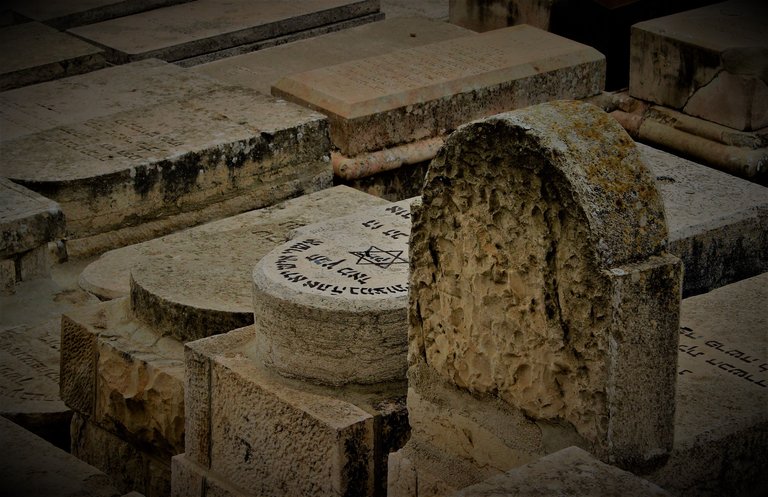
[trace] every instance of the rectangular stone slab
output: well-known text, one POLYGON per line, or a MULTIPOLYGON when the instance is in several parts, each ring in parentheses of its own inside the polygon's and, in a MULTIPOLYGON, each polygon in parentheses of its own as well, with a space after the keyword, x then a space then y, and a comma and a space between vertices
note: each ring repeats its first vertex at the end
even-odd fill
POLYGON ((751 495, 754 489, 765 487, 765 468, 768 463, 768 350, 768 274, 764 274, 723 287, 706 294, 682 300, 681 311, 676 408, 675 444, 668 462, 663 468, 645 477, 677 495, 751 495))
POLYGON ((8 26, 0 28, 0 91, 20 87, 26 85, 78 74, 106 66, 106 60, 102 50, 87 42, 39 23, 32 22, 8 26))
POLYGON ((198 0, 191 2, 71 29, 71 33, 105 47, 110 61, 119 62, 154 57, 169 61, 173 61, 285 35, 375 13, 379 10, 379 0, 305 0, 298 2, 277 2, 266 0, 198 0))
POLYGON ((31 250, 64 235, 65 222, 63 213, 57 203, 15 183, 0 177, 0 257, 4 258, 31 250))
POLYGON ((167 100, 182 98, 216 89, 223 85, 204 76, 192 73, 176 66, 156 59, 151 59, 113 67, 0 93, 0 139, 5 140, 56 127, 135 108, 154 105, 167 100))
POLYGON ((272 85, 285 76, 363 58, 384 54, 395 50, 414 47, 464 36, 470 36, 476 33, 451 24, 428 19, 411 17, 389 19, 278 46, 195 66, 192 70, 232 84, 246 86, 268 94, 272 85))
POLYGON ((56 1, 46 0, 10 0, 7 4, 10 9, 24 17, 32 20, 41 22, 59 29, 66 29, 84 24, 94 23, 117 17, 128 15, 143 11, 184 2, 190 0, 60 0, 56 1))
POLYGON ((682 259, 685 267, 684 282, 684 296, 699 294, 768 270, 768 188, 727 174, 654 148, 637 143, 639 150, 644 161, 654 175, 664 202, 669 232, 669 251, 682 259))
POLYGON ((301 191, 313 191, 329 185, 331 177, 325 119, 320 115, 247 89, 222 88, 211 92, 153 106, 109 115, 0 143, 0 151, 4 158, 0 175, 11 178, 59 202, 66 216, 70 237, 79 238, 142 223, 241 199, 230 214, 268 205, 301 191))
POLYGON ((318 110, 330 116, 332 142, 344 154, 350 156, 441 134, 473 119, 553 99, 581 98, 597 94, 604 86, 605 58, 594 49, 529 26, 515 26, 478 35, 449 40, 319 69, 286 77, 273 86, 273 94, 318 110))
POLYGON ((768 23, 768 7, 765 3, 746 0, 733 0, 639 23, 632 27, 629 93, 633 97, 659 104, 739 130, 756 130, 768 126, 768 84, 765 80, 766 60, 768 45, 765 28, 768 23))

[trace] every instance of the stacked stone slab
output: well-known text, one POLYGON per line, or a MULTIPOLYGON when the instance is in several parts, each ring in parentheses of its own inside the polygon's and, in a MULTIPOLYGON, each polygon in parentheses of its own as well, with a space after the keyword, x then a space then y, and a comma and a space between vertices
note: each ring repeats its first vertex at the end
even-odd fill
MULTIPOLYGON (((304 192, 312 192, 329 186, 332 176, 328 155, 327 123, 323 116, 247 89, 201 82, 202 76, 178 78, 191 84, 174 95, 165 89, 142 106, 127 97, 131 92, 131 85, 122 86, 117 79, 118 94, 110 98, 92 117, 80 112, 74 122, 0 142, 0 150, 4 158, 0 174, 59 202, 67 219, 68 238, 76 239, 74 251, 84 254, 123 244, 128 240, 138 241, 182 227, 268 205, 304 192), (124 104, 128 109, 106 113, 124 104)), ((141 77, 136 83, 152 81, 152 77, 141 77)), ((42 91, 41 102, 50 99, 42 91)), ((96 77, 90 86, 100 86, 96 77)))
POLYGON ((196 0, 75 28, 68 31, 77 36, 103 47, 110 62, 121 63, 153 57, 168 61, 195 59, 187 63, 198 63, 312 36, 380 19, 378 0, 307 0, 300 2, 257 0, 196 0))
POLYGON ((408 405, 412 436, 405 449, 389 460, 413 492, 403 495, 432 495, 458 489, 570 445, 582 446, 605 462, 635 469, 661 465, 672 450, 677 336, 682 275, 680 260, 666 253, 667 229, 661 198, 631 139, 608 115, 587 104, 563 102, 537 106, 470 124, 453 134, 430 167, 421 207, 415 211, 412 237, 409 316, 409 382, 408 405))
POLYGON ((107 63, 103 51, 99 48, 75 37, 39 23, 32 22, 0 27, 0 91, 79 74, 104 67, 107 63))
MULTIPOLYGON (((170 494, 171 456, 184 452, 185 400, 183 342, 226 331, 253 322, 250 271, 262 256, 285 240, 291 230, 311 222, 354 212, 362 206, 385 202, 345 187, 337 187, 262 210, 251 212, 123 249, 127 257, 116 257, 120 264, 133 264, 131 296, 67 312, 62 319, 61 399, 75 412, 72 424, 72 453, 118 479, 122 490, 136 489, 150 496, 170 494)), ((93 287, 98 286, 98 278, 86 277, 93 287)), ((109 253, 100 268, 109 267, 109 253)))
POLYGON ((339 153, 333 158, 335 174, 343 179, 353 179, 416 162, 430 160, 442 142, 444 135, 465 122, 507 110, 559 98, 582 98, 598 93, 604 86, 604 57, 593 49, 528 26, 517 26, 478 35, 449 40, 287 76, 273 86, 272 94, 323 112, 329 117, 331 140, 339 153), (410 67, 419 67, 419 71, 410 71, 410 67))
POLYGON ((49 275, 49 266, 47 244, 63 236, 65 229, 64 215, 58 204, 30 190, 0 177, 0 291, 12 292, 17 282, 49 275))
POLYGON ((407 245, 410 210, 406 201, 368 209, 347 217, 298 229, 292 239, 266 255, 253 269, 254 326, 223 335, 187 344, 186 364, 187 438, 186 453, 174 459, 174 495, 206 495, 206 488, 225 486, 234 495, 386 495, 386 455, 404 444, 408 431, 404 402, 405 391, 406 315, 408 257, 407 245))
POLYGON ((764 27, 768 21, 768 8, 761 2, 734 0, 636 24, 632 31, 629 95, 645 104, 619 110, 635 115, 630 119, 624 119, 628 127, 640 139, 682 152, 732 173, 751 178, 764 178, 768 159, 768 87, 764 77, 768 46, 764 34, 764 27))

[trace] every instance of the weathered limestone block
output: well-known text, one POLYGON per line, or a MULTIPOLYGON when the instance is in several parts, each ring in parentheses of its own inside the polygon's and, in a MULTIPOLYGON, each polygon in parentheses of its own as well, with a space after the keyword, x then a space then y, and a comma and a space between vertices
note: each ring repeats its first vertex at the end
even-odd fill
POLYGON ((569 495, 576 492, 580 495, 590 495, 606 497, 621 497, 629 495, 640 497, 670 497, 669 493, 653 484, 626 471, 604 464, 585 451, 575 447, 570 447, 544 457, 534 462, 459 491, 452 497, 489 497, 503 495, 517 495, 529 497, 546 497, 556 495, 569 495))
POLYGON ((169 454, 168 457, 184 451, 184 436, 183 345, 175 339, 156 332, 131 319, 127 299, 117 300, 69 312, 62 317, 62 337, 61 394, 65 403, 100 427, 113 433, 118 433, 145 447, 151 447, 159 454, 169 454))
MULTIPOLYGON (((680 260, 666 254, 667 231, 662 200, 630 137, 608 115, 587 104, 559 102, 504 114, 465 126, 451 136, 430 167, 423 197, 423 206, 415 211, 411 247, 411 295, 409 322, 409 377, 422 367, 436 371, 444 387, 499 398, 526 417, 523 425, 554 424, 603 460, 624 467, 641 468, 663 462, 672 446, 678 316, 682 274, 680 260)), ((544 454, 546 447, 532 439, 517 448, 521 458, 544 454)), ((521 443, 501 435, 500 442, 506 445, 521 443)))
POLYGON ((349 157, 445 134, 468 121, 500 112, 555 99, 588 97, 596 94, 604 87, 605 59, 598 51, 586 46, 529 26, 515 26, 478 35, 458 38, 287 76, 272 87, 272 94, 323 112, 329 117, 331 140, 340 153, 349 157), (419 71, 410 71, 409 67, 420 67, 419 71))
POLYGON ((198 212, 203 213, 194 222, 265 206, 306 191, 313 191, 329 186, 332 174, 328 158, 327 122, 320 115, 246 89, 223 87, 209 92, 148 107, 120 112, 2 142, 0 148, 4 158, 1 174, 59 202, 67 218, 67 230, 71 238, 97 236, 113 230, 140 229, 142 224, 198 212))
POLYGON ((103 50, 78 38, 36 22, 30 22, 10 26, 0 27, 0 91, 11 89, 95 70, 107 65, 103 50))
POLYGON ((406 318, 408 255, 407 243, 410 225, 410 200, 368 209, 359 213, 298 229, 293 239, 276 248, 262 259, 253 270, 253 299, 254 321, 261 338, 254 353, 268 366, 285 375, 333 385, 352 383, 374 383, 404 379, 406 370, 406 318))
POLYGON ((768 83, 766 79, 768 48, 764 31, 768 18, 768 8, 764 3, 747 0, 734 0, 639 23, 632 28, 629 95, 740 130, 756 130, 768 126, 768 83))
POLYGON ((13 423, 0 417, 0 444, 3 448, 4 454, 0 468, 0 493, 5 497, 25 497, 34 496, 57 497, 117 497, 121 495, 112 483, 107 475, 13 423))
MULTIPOLYGON (((325 387, 283 377, 265 368, 249 353, 258 337, 257 329, 252 326, 221 335, 188 343, 186 347, 186 365, 187 443, 185 455, 173 463, 184 467, 183 472, 174 476, 174 495, 185 495, 183 489, 224 485, 248 496, 305 495, 383 495, 386 478, 386 454, 402 446, 407 437, 403 382, 362 386, 325 387)), ((242 495, 232 492, 222 495, 242 495)))
POLYGON ((9 0, 6 4, 16 13, 26 18, 44 23, 62 30, 77 26, 101 21, 178 3, 190 0, 90 0, 53 2, 45 0, 9 0))
POLYGON ((561 0, 449 0, 449 22, 479 32, 483 32, 520 24, 526 24, 549 31, 553 7, 561 0))
POLYGON ((333 26, 348 21, 359 19, 369 22, 378 18, 379 0, 308 0, 300 2, 274 2, 267 0, 197 0, 70 29, 71 33, 104 47, 110 62, 121 63, 153 57, 168 61, 174 61, 225 50, 243 45, 250 46, 286 36, 295 39, 302 31, 313 31, 317 34, 333 30, 333 26))

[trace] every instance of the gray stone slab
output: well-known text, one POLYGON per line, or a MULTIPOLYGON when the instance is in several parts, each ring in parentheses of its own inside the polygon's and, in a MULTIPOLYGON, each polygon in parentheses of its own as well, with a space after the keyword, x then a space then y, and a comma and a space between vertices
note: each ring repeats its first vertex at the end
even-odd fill
POLYGON ((634 497, 670 497, 669 493, 655 485, 631 473, 603 463, 585 451, 576 447, 570 447, 546 456, 534 462, 456 492, 452 497, 496 497, 504 495, 516 495, 530 497, 557 497, 567 495, 578 495, 584 497, 622 497, 630 495, 634 497))
POLYGON ((87 42, 39 23, 32 22, 8 26, 0 28, 0 91, 91 71, 106 66, 106 60, 102 50, 87 42))
POLYGON ((629 94, 634 97, 659 104, 739 130, 756 130, 768 126, 768 84, 765 80, 766 60, 768 45, 765 28, 768 23, 768 7, 765 3, 748 0, 732 0, 636 24, 632 29, 629 94))
POLYGON ((14 497, 44 496, 49 497, 117 497, 122 494, 114 488, 109 478, 102 472, 9 421, 0 417, 0 443, 4 451, 3 462, 0 466, 0 492, 3 496, 14 497))
POLYGON ((669 231, 670 252, 681 258, 685 266, 684 285, 684 296, 699 294, 763 272, 768 271, 768 188, 747 181, 642 144, 637 144, 642 157, 655 176, 657 186, 663 196, 669 231))
POLYGON ((516 26, 477 35, 448 40, 288 76, 272 87, 273 94, 318 110, 328 115, 331 122, 331 139, 343 155, 351 156, 443 134, 466 122, 503 111, 555 99, 588 97, 597 93, 604 87, 604 57, 592 48, 528 26, 516 26))
POLYGON ((384 54, 399 49, 414 47, 445 40, 475 34, 470 31, 447 23, 416 17, 390 19, 279 46, 196 66, 193 70, 229 83, 250 87, 268 94, 272 85, 285 76, 367 57, 384 54))
POLYGON ((277 2, 266 0, 197 0, 191 2, 75 28, 69 32, 104 47, 110 60, 114 62, 122 62, 152 57, 173 61, 285 35, 363 16, 378 13, 379 0, 307 0, 300 2, 277 2))
POLYGON ((223 86, 219 83, 157 59, 152 59, 103 69, 80 75, 0 93, 0 139, 6 140, 63 125, 70 124, 118 112, 157 104, 167 100, 183 98, 213 90, 223 86))
POLYGON ((712 292, 683 300, 681 310, 676 407, 675 444, 666 466, 646 477, 675 494, 684 496, 759 495, 758 488, 764 488, 768 456, 768 346, 768 272, 718 289, 712 292))
POLYGON ((63 213, 57 203, 4 178, 0 178, 0 258, 5 258, 31 250, 63 236, 65 232, 65 222, 63 213))
POLYGON ((44 23, 62 30, 81 25, 98 22, 113 18, 132 14, 152 9, 185 2, 190 0, 61 0, 57 1, 41 0, 10 0, 5 2, 12 11, 26 18, 44 23))
POLYGON ((184 99, 168 101, 153 106, 116 113, 6 141, 0 142, 0 150, 4 158, 0 175, 22 183, 58 202, 66 215, 68 235, 72 238, 86 237, 192 212, 201 212, 221 217, 272 204, 287 197, 329 186, 331 177, 325 119, 320 115, 247 89, 225 87, 184 99))

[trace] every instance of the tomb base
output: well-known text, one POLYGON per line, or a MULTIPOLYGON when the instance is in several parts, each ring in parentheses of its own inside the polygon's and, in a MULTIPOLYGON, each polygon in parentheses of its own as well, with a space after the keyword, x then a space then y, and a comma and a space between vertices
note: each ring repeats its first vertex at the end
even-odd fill
POLYGON ((246 353, 258 337, 253 326, 189 343, 186 348, 186 453, 174 463, 186 469, 174 474, 174 495, 186 495, 187 489, 197 489, 207 482, 226 482, 224 486, 241 489, 247 496, 298 495, 385 495, 387 454, 403 445, 408 435, 407 415, 404 403, 405 385, 401 382, 363 386, 326 387, 284 377, 265 368, 246 353))

